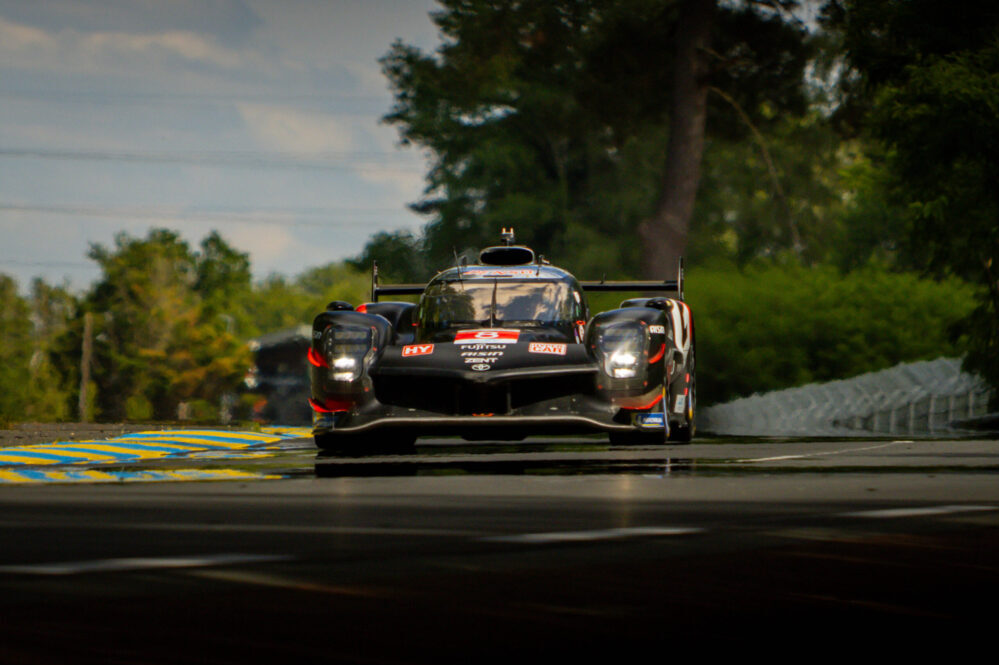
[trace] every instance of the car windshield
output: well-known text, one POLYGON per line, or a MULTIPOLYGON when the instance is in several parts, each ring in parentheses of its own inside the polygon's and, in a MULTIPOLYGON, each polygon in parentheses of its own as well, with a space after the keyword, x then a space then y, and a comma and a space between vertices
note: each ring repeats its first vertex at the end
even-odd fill
POLYGON ((420 323, 424 329, 441 329, 471 325, 531 325, 564 326, 579 318, 581 306, 579 293, 564 281, 543 281, 477 280, 443 281, 430 285, 421 300, 420 323))

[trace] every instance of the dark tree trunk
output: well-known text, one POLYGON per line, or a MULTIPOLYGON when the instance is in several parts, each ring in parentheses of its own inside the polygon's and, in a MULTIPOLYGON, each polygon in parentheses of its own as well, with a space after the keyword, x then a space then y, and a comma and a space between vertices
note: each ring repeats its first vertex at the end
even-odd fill
POLYGON ((699 182, 704 140, 708 86, 708 52, 716 0, 683 0, 677 28, 676 57, 670 118, 670 132, 667 146, 665 172, 660 196, 654 214, 639 225, 639 236, 643 245, 641 263, 642 277, 648 279, 669 279, 676 275, 678 259, 686 249, 688 231, 699 182))

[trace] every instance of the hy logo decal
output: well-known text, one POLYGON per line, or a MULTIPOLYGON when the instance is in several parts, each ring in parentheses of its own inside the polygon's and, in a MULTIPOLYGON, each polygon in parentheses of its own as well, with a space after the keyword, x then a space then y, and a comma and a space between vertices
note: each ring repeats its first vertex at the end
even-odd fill
POLYGON ((416 344, 414 345, 407 345, 402 347, 402 357, 406 357, 426 355, 432 354, 434 349, 434 344, 416 344))

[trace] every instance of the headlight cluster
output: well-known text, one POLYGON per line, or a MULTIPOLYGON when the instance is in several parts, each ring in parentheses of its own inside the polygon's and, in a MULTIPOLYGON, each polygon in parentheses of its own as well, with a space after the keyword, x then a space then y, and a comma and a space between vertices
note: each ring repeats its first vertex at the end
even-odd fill
POLYGON ((614 378, 620 378, 624 379, 633 378, 637 375, 648 343, 647 332, 644 326, 631 322, 623 322, 604 326, 598 330, 596 338, 596 346, 606 374, 614 378))
POLYGON ((351 382, 359 378, 375 353, 374 338, 375 329, 357 326, 331 326, 325 333, 323 343, 323 351, 330 370, 330 378, 335 381, 351 382))

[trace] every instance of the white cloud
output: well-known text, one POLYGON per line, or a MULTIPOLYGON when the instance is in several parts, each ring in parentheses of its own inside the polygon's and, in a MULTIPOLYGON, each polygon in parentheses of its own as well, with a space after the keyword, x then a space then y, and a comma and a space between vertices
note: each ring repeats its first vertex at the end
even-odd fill
POLYGON ((7 21, 0 17, 0 52, 7 56, 20 52, 41 48, 52 48, 56 43, 56 39, 42 30, 35 28, 7 21))
POLYGON ((70 29, 48 32, 41 29, 8 21, 0 17, 0 53, 3 57, 5 68, 18 68, 30 70, 73 71, 80 73, 101 74, 135 71, 141 66, 158 63, 164 58, 177 57, 190 62, 226 69, 266 64, 261 58, 250 52, 231 49, 221 45, 214 39, 189 31, 175 30, 150 33, 133 33, 109 31, 84 33, 70 29))
POLYGON ((153 54, 160 53, 176 55, 188 60, 206 63, 225 68, 232 68, 240 65, 244 61, 244 56, 233 50, 222 47, 212 41, 192 32, 177 31, 152 34, 134 34, 114 32, 96 33, 88 35, 80 41, 81 49, 97 58, 104 55, 125 56, 133 56, 137 54, 153 54))
MULTIPOLYGON (((222 229, 222 234, 226 241, 241 251, 247 252, 251 255, 255 271, 260 271, 261 267, 266 267, 272 270, 288 266, 282 265, 299 245, 289 229, 275 226, 262 227, 256 224, 234 224, 222 229)), ((292 266, 294 270, 300 266, 292 266)))
POLYGON ((264 147, 281 151, 304 153, 341 152, 349 151, 354 144, 353 131, 350 121, 340 116, 291 108, 256 104, 239 103, 237 109, 255 139, 264 147))
POLYGON ((396 128, 377 124, 392 102, 376 61, 397 37, 426 49, 436 44, 436 32, 427 15, 433 0, 102 0, 0 0, 0 146, 26 152, 0 156, 0 201, 23 203, 24 211, 0 210, 0 272, 15 272, 23 282, 36 273, 55 281, 68 274, 76 287, 84 287, 96 270, 85 257, 88 242, 112 243, 117 230, 142 237, 151 225, 178 228, 193 246, 213 227, 235 246, 250 253, 256 275, 277 271, 290 273, 358 253, 374 231, 417 227, 424 221, 404 208, 421 195, 425 165, 418 149, 396 150, 396 128))
POLYGON ((397 169, 389 168, 381 169, 359 170, 358 175, 365 181, 376 185, 389 186, 398 198, 408 203, 416 201, 421 195, 425 184, 423 173, 415 170, 404 170, 401 166, 397 169))

